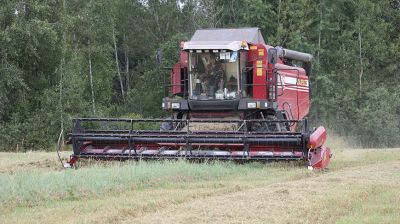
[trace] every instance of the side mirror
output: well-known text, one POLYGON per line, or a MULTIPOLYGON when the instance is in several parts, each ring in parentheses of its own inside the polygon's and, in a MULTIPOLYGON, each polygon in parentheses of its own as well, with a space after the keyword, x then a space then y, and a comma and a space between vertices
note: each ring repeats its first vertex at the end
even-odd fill
POLYGON ((275 48, 270 48, 268 51, 268 63, 272 64, 276 64, 278 59, 277 49, 275 48))

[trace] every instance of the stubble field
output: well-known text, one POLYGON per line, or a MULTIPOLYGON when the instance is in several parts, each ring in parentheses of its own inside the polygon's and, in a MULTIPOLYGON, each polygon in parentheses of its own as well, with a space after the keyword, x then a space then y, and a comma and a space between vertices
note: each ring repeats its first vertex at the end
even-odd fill
MULTIPOLYGON (((400 149, 350 149, 342 144, 332 144, 334 156, 328 171, 310 171, 298 164, 288 163, 274 163, 262 164, 258 163, 240 164, 218 162, 214 163, 190 163, 182 161, 172 162, 113 162, 109 163, 85 162, 77 169, 66 170, 62 168, 55 153, 41 152, 13 153, 0 153, 0 223, 396 223, 400 222, 400 149)), ((67 158, 70 152, 63 152, 62 157, 67 158)))

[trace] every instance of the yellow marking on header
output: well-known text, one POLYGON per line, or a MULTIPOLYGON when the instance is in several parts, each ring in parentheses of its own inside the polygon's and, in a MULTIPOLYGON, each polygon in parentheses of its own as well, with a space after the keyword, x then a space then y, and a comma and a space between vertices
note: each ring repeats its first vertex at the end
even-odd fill
POLYGON ((260 56, 264 56, 264 49, 258 49, 258 55, 260 56))
POLYGON ((257 50, 257 46, 250 46, 250 49, 253 50, 257 50))

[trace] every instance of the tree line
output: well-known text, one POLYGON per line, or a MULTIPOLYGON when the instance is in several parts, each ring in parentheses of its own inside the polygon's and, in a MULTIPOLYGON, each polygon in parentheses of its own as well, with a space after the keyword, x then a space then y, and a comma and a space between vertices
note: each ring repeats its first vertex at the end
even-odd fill
POLYGON ((53 146, 61 129, 70 130, 73 117, 162 117, 166 115, 161 109, 163 75, 170 73, 162 67, 171 67, 179 58, 179 42, 189 39, 196 29, 212 27, 260 27, 268 44, 311 53, 315 56, 311 77, 312 105, 310 117, 313 124, 323 124, 340 135, 346 136, 367 147, 399 146, 400 139, 400 0, 254 0, 99 0, 3 0, 0 5, 0 150, 17 150, 48 149, 53 146), (156 55, 162 58, 157 64, 156 55))

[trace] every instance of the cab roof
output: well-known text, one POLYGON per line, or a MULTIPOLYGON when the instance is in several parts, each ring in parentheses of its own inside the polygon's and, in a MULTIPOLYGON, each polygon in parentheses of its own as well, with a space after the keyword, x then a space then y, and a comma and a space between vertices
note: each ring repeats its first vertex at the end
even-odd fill
POLYGON ((245 41, 249 43, 256 44, 266 44, 259 28, 255 27, 253 28, 225 28, 219 29, 221 28, 211 29, 200 29, 196 31, 190 40, 190 42, 201 41, 211 41, 209 42, 218 41, 245 41))
POLYGON ((246 46, 247 43, 254 44, 266 44, 259 28, 255 27, 256 28, 227 28, 205 29, 200 29, 196 31, 190 40, 184 44, 184 50, 189 50, 206 49, 210 50, 217 49, 222 49, 236 51, 242 49, 248 50, 248 46, 244 47, 242 45, 242 41, 246 41, 246 46))

